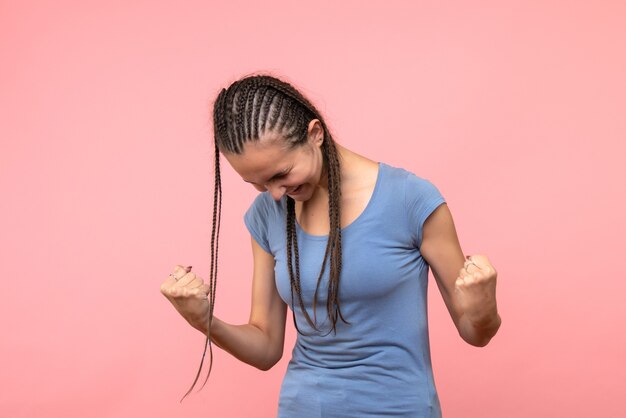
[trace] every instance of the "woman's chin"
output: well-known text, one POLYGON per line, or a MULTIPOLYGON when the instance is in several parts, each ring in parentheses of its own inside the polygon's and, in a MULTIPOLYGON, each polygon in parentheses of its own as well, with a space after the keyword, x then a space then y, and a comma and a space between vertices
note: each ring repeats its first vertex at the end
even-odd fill
POLYGON ((304 196, 304 195, 299 194, 297 195, 287 195, 291 198, 296 201, 304 201, 308 200, 308 196, 304 196))
POLYGON ((286 195, 297 201, 301 201, 306 200, 309 198, 306 187, 304 184, 299 186, 291 192, 286 195))

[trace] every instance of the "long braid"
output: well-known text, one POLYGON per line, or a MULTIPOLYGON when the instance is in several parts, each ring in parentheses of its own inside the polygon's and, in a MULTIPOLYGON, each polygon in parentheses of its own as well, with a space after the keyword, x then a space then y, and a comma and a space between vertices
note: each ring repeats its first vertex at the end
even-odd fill
POLYGON ((215 143, 215 158, 214 162, 215 172, 214 198, 211 240, 211 258, 209 284, 209 315, 206 340, 200 365, 192 385, 179 402, 181 403, 188 394, 192 391, 196 384, 201 373, 208 344, 210 356, 209 370, 205 380, 199 390, 203 388, 207 382, 211 372, 213 363, 213 353, 211 341, 211 327, 213 316, 215 302, 217 279, 219 240, 219 234, 221 222, 222 191, 221 182, 220 157, 219 149, 217 143, 215 143))
MULTIPOLYGON (((292 198, 288 198, 287 203, 287 211, 289 215, 287 217, 287 261, 290 278, 295 278, 295 280, 291 280, 291 300, 292 304, 291 308, 295 326, 298 332, 300 331, 297 325, 294 306, 295 300, 293 297, 294 288, 297 294, 301 295, 301 289, 299 277, 299 256, 297 246, 293 246, 294 240, 297 244, 297 233, 295 225, 295 203, 292 198), (294 269, 292 260, 295 256, 296 261, 295 264, 295 275, 293 269, 294 269)), ((300 307, 304 312, 305 310, 301 297, 300 300, 300 307)), ((310 325, 315 326, 310 322, 309 320, 310 325)))
MULTIPOLYGON (((329 204, 330 226, 329 243, 332 247, 330 260, 331 272, 336 271, 340 272, 342 268, 341 222, 341 186, 340 181, 329 181, 329 204)), ((328 164, 330 177, 340 177, 340 164, 334 143, 329 143, 327 147, 328 164)), ((330 313, 333 308, 333 301, 339 300, 339 275, 331 275, 328 291, 327 308, 330 313)), ((340 309, 340 305, 337 303, 335 309, 332 313, 331 319, 336 323, 338 313, 342 320, 349 324, 349 322, 344 319, 340 309)))

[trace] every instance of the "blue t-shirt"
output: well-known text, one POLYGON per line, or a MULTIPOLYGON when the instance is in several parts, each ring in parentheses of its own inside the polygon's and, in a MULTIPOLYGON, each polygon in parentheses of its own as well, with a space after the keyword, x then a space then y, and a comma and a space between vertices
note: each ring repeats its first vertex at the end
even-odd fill
MULTIPOLYGON (((367 417, 393 416, 398 417, 441 418, 441 409, 432 371, 427 320, 427 291, 429 266, 420 253, 423 225, 428 216, 445 201, 437 188, 429 181, 403 169, 380 163, 374 192, 361 215, 342 230, 342 270, 338 294, 342 315, 351 325, 338 318, 336 333, 329 332, 331 323, 327 315, 328 263, 320 284, 316 313, 319 332, 310 327, 300 309, 298 298, 294 291, 295 305, 291 300, 291 287, 287 268, 286 239, 286 196, 276 203, 267 191, 258 195, 244 216, 244 222, 257 243, 275 258, 275 280, 280 297, 290 306, 294 306, 298 327, 305 335, 298 334, 280 391, 278 418, 367 417)), ((299 252, 302 299, 309 316, 313 319, 313 298, 327 242, 327 236, 311 235, 303 231, 296 222, 299 252)))

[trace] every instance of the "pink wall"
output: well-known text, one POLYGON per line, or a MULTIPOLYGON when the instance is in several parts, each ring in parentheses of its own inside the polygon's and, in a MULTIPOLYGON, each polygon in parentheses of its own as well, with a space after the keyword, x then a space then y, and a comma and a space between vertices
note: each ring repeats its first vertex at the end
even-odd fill
MULTIPOLYGON (((294 82, 322 109, 339 142, 371 158, 408 169, 434 182, 449 202, 465 254, 486 253, 498 270, 498 305, 504 324, 487 348, 474 348, 459 338, 432 277, 429 293, 431 345, 436 382, 445 417, 497 418, 619 416, 626 406, 620 387, 626 382, 624 321, 626 317, 624 260, 626 153, 626 6, 620 1, 493 1, 441 2, 389 1, 299 2, 160 2, 4 1, 0 3, 0 151, 2 300, 0 304, 0 415, 4 417, 275 417, 279 388, 295 336, 290 318, 285 358, 269 372, 256 370, 215 347, 214 373, 203 391, 177 403, 194 379, 205 337, 187 325, 159 292, 159 285, 175 264, 191 264, 206 280, 209 270, 212 181, 212 135, 210 105, 219 89, 243 74, 265 69, 294 82)), ((216 316, 234 324, 248 321, 251 273, 249 237, 241 218, 256 192, 228 167, 224 170, 224 212, 216 316)))

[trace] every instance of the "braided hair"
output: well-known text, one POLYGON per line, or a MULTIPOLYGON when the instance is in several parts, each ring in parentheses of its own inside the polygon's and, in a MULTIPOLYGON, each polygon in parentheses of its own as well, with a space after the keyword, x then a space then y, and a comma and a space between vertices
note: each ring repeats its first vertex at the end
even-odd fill
MULTIPOLYGON (((201 372, 207 345, 210 349, 210 361, 209 372, 201 390, 208 380, 212 366, 213 358, 210 336, 210 326, 213 316, 217 275, 217 263, 222 194, 220 168, 220 151, 237 154, 242 154, 245 142, 258 141, 267 131, 279 134, 291 149, 306 144, 309 122, 314 119, 319 120, 324 131, 324 138, 322 146, 323 164, 328 180, 330 231, 313 301, 314 318, 317 323, 316 308, 319 286, 327 265, 330 264, 327 304, 327 313, 332 323, 331 331, 335 332, 338 318, 349 325, 341 313, 338 294, 342 265, 341 228, 341 181, 340 162, 336 145, 326 124, 317 109, 300 92, 287 82, 270 75, 251 75, 240 79, 220 91, 214 103, 213 114, 214 129, 215 173, 213 216, 211 240, 211 263, 209 285, 209 326, 202 360, 194 382, 183 398, 189 394, 195 385, 201 372)), ((287 195, 286 231, 287 241, 287 262, 291 288, 292 314, 296 331, 302 334, 297 324, 294 306, 294 291, 298 297, 299 306, 308 324, 315 330, 319 330, 305 309, 301 292, 298 243, 296 230, 295 201, 287 195)))

